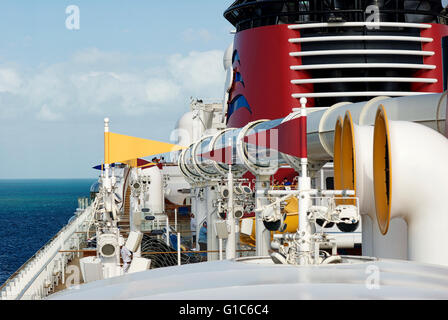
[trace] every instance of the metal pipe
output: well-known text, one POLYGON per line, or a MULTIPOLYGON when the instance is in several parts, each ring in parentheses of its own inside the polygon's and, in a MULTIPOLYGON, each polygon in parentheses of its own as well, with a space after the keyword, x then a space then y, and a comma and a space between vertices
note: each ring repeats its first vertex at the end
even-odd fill
POLYGON ((178 263, 179 267, 181 264, 181 252, 180 248, 181 244, 181 240, 180 236, 181 237, 180 233, 177 233, 177 249, 178 263))
POLYGON ((236 255, 235 251, 236 249, 235 221, 233 209, 233 180, 232 165, 229 165, 228 180, 229 198, 228 196, 228 200, 227 223, 230 228, 230 232, 226 241, 226 260, 235 259, 236 255))
POLYGON ((208 228, 207 237, 207 251, 208 249, 207 261, 214 261, 218 259, 218 254, 214 251, 218 251, 218 240, 216 232, 214 227, 217 220, 218 220, 218 216, 216 212, 218 208, 214 208, 214 202, 217 198, 216 186, 207 186, 205 190, 206 205, 207 211, 207 224, 208 228))
POLYGON ((166 242, 167 246, 170 246, 169 231, 169 218, 167 214, 166 219, 166 242))
MULTIPOLYGON (((308 175, 308 158, 300 158, 301 168, 301 174, 298 178, 298 189, 300 192, 298 199, 298 210, 299 226, 297 231, 300 235, 299 246, 299 265, 305 265, 310 263, 309 259, 311 252, 311 240, 312 234, 310 222, 308 218, 308 211, 311 204, 310 194, 311 184, 311 179, 308 175)), ((302 97, 300 100, 301 105, 300 116, 305 119, 306 124, 307 114, 306 107, 307 99, 302 97)), ((299 132, 299 136, 303 136, 304 132, 306 132, 306 127, 302 127, 303 132, 299 132)), ((305 139, 304 144, 306 145, 307 141, 305 139)))
MULTIPOLYGON (((327 108, 308 111, 307 131, 308 151, 308 160, 312 162, 326 162, 333 159, 334 130, 338 117, 344 118, 347 111, 350 111, 354 124, 365 125, 373 125, 378 106, 383 105, 391 120, 400 121, 409 121, 419 123, 438 131, 437 124, 444 124, 446 117, 446 110, 442 110, 438 116, 438 106, 442 96, 441 92, 438 94, 429 94, 407 97, 390 98, 388 97, 376 97, 368 101, 356 103, 342 102, 327 108)), ((440 132, 443 133, 444 128, 440 128, 440 132)))
POLYGON ((175 228, 176 232, 178 230, 177 227, 178 229, 177 222, 177 218, 178 210, 179 209, 175 208, 175 228))
POLYGON ((256 205, 256 211, 255 209, 256 219, 256 256, 267 256, 270 245, 270 232, 265 228, 262 217, 262 213, 260 209, 265 207, 270 202, 263 196, 259 196, 268 190, 270 186, 270 176, 257 176, 255 185, 256 195, 255 201, 256 205))

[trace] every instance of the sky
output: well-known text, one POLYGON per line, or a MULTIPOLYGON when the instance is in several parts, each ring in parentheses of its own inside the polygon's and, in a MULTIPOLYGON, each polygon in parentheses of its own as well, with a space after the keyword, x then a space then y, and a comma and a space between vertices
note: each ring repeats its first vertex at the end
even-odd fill
POLYGON ((109 116, 111 132, 167 142, 178 118, 189 109, 190 97, 222 100, 225 77, 222 60, 224 51, 233 40, 233 27, 223 16, 223 12, 234 0, 174 0, 170 1, 138 0, 129 1, 105 0, 39 0, 33 1, 1 0, 0 5, 0 179, 73 178, 90 178, 98 176, 98 172, 90 168, 101 163, 103 156, 103 119, 109 116))

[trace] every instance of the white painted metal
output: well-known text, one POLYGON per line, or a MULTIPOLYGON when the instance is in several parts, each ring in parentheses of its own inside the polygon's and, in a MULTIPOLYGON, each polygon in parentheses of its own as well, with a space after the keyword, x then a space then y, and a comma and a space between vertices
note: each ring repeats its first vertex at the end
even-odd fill
MULTIPOLYGON (((110 193, 111 189, 111 182, 109 176, 109 172, 110 164, 106 163, 104 165, 103 185, 110 193)), ((108 133, 109 131, 109 122, 110 122, 109 118, 105 118, 104 121, 104 133, 108 133)), ((106 145, 106 141, 104 141, 104 148, 106 145)), ((107 205, 107 201, 105 199, 105 201, 107 205)), ((103 160, 106 161, 106 159, 103 160)))
MULTIPOLYGON (((227 200, 228 208, 226 217, 229 234, 226 240, 226 260, 236 259, 236 227, 235 223, 236 223, 234 215, 233 190, 233 180, 232 165, 229 165, 229 171, 227 176, 229 193, 228 202, 227 200)), ((232 146, 232 141, 230 140, 228 145, 232 146)))
MULTIPOLYGON (((196 195, 197 189, 193 184, 191 187, 190 195, 191 199, 191 213, 195 216, 196 222, 197 224, 198 206, 198 201, 199 201, 195 195, 196 195)), ((193 229, 191 229, 191 219, 190 221, 190 230, 195 233, 193 234, 192 232, 191 237, 192 245, 194 245, 195 248, 198 248, 197 241, 198 234, 197 233, 197 227, 195 227, 193 231, 193 229), (196 241, 193 242, 193 236, 196 236, 196 241)))
MULTIPOLYGON (((307 158, 300 158, 301 166, 301 173, 298 179, 298 189, 300 192, 298 198, 298 215, 299 223, 297 231, 300 237, 299 244, 299 265, 307 265, 312 263, 310 256, 312 248, 312 234, 311 225, 308 217, 309 209, 311 205, 311 202, 309 190, 311 190, 311 179, 308 175, 308 170, 307 168, 308 162, 307 158)), ((301 117, 306 117, 307 115, 306 107, 307 99, 303 96, 300 100, 301 105, 300 114, 301 117)))
POLYGON ((428 37, 399 36, 372 36, 363 35, 361 36, 330 36, 314 37, 296 38, 292 38, 288 40, 291 43, 298 43, 319 42, 342 41, 400 41, 419 42, 423 42, 428 43, 433 42, 433 39, 428 37))
POLYGON ((175 208, 175 228, 176 232, 178 228, 178 222, 177 224, 178 216, 178 210, 179 209, 175 208))
POLYGON ((166 226, 165 231, 166 245, 169 246, 170 246, 170 233, 169 222, 169 218, 167 214, 166 216, 166 224, 165 222, 166 226))
POLYGON ((213 139, 216 135, 205 135, 193 144, 191 148, 192 160, 192 164, 195 168, 196 171, 203 179, 205 181, 212 179, 220 178, 220 173, 213 164, 214 161, 201 157, 202 162, 198 162, 197 158, 201 156, 201 154, 212 151, 211 147, 213 139), (202 144, 207 142, 209 141, 205 148, 202 144), (202 167, 205 166, 205 168, 202 167))
MULTIPOLYGON (((395 143, 397 152, 402 158, 404 164, 399 166, 400 170, 404 167, 413 166, 407 173, 403 171, 399 173, 397 178, 392 178, 399 181, 408 176, 418 179, 423 179, 420 183, 415 181, 416 188, 414 196, 408 194, 405 184, 401 184, 401 193, 405 193, 420 203, 409 203, 408 211, 414 204, 417 209, 426 206, 417 195, 417 190, 425 189, 430 194, 422 195, 431 204, 437 203, 438 199, 443 199, 442 195, 433 194, 433 190, 439 190, 438 186, 442 181, 438 182, 431 177, 429 173, 422 174, 417 178, 414 170, 431 166, 431 171, 442 177, 446 176, 442 169, 433 170, 435 165, 434 160, 430 160, 431 164, 427 166, 421 165, 422 155, 429 155, 429 153, 417 145, 417 141, 427 141, 426 147, 439 140, 447 141, 434 130, 428 128, 436 129, 436 110, 441 94, 422 96, 416 98, 380 99, 375 103, 346 105, 335 109, 332 117, 320 117, 326 121, 340 114, 344 109, 351 111, 355 122, 366 124, 373 124, 374 110, 381 103, 393 119, 412 120, 426 125, 426 127, 410 123, 412 130, 401 130, 403 141, 395 143), (431 186, 424 188, 424 176, 432 181, 431 186), (409 134, 414 130, 414 135, 422 135, 418 140, 409 134), (415 154, 406 154, 405 148, 410 148, 415 154), (435 135, 440 138, 432 138, 431 135, 435 135), (419 133, 419 129, 427 133, 419 133)), ((425 250, 423 245, 419 241, 423 241, 423 235, 417 242, 415 234, 411 231, 419 228, 411 227, 409 221, 405 219, 409 226, 408 232, 404 229, 405 224, 401 223, 397 217, 392 216, 391 230, 386 237, 379 235, 375 215, 370 215, 370 227, 368 219, 364 219, 363 224, 364 240, 372 243, 371 247, 365 246, 371 254, 382 257, 409 258, 413 260, 424 261, 429 261, 426 255, 422 259, 420 256, 425 250), (408 233, 409 241, 408 243, 399 240, 406 239, 408 233), (420 244, 412 246, 411 242, 420 244)), ((371 133, 362 133, 370 130, 366 128, 362 128, 355 125, 356 156, 357 168, 357 181, 358 195, 361 201, 362 212, 368 214, 373 206, 372 190, 371 153, 371 133)), ((419 217, 425 216, 428 224, 431 219, 428 214, 420 212, 419 217)), ((404 197, 397 202, 404 204, 409 202, 404 197)), ((440 208, 431 207, 432 212, 441 212, 440 208)), ((426 254, 436 256, 431 250, 426 249, 426 254)), ((445 224, 438 218, 432 218, 438 223, 445 224)), ((442 146, 435 147, 435 149, 444 151, 442 146)), ((426 243, 436 243, 441 240, 434 240, 426 243)), ((434 150, 432 154, 440 154, 434 150)), ((433 234, 441 234, 433 230, 433 234)), ((431 261, 435 263, 441 263, 441 261, 431 261)), ((425 232, 429 232, 428 225, 425 232)), ((414 185, 409 181, 409 185, 414 185)))
MULTIPOLYGON (((442 97, 442 93, 438 93, 434 94, 421 95, 413 97, 403 97, 392 99, 382 100, 381 103, 384 106, 390 120, 418 122, 437 131, 437 106, 442 97)), ((355 122, 359 122, 360 125, 373 125, 375 121, 376 112, 379 104, 366 104, 362 109, 358 109, 356 113, 353 113, 355 122)), ((438 121, 443 123, 446 118, 446 113, 442 111, 439 114, 438 121)))
POLYGON ((256 210, 262 208, 269 203, 265 196, 263 195, 265 191, 269 190, 270 186, 270 175, 256 175, 255 189, 256 219, 255 224, 256 222, 255 230, 256 228, 256 256, 267 256, 269 253, 271 237, 270 231, 265 228, 262 217, 262 212, 256 210))
POLYGON ((186 146, 190 145, 193 141, 192 142, 193 136, 193 112, 189 111, 183 115, 179 119, 176 124, 174 132, 171 135, 171 139, 175 143, 182 146, 186 146))
POLYGON ((429 29, 433 26, 430 24, 412 23, 390 22, 332 22, 330 23, 315 23, 299 24, 289 25, 288 28, 296 30, 303 29, 317 28, 350 27, 357 27, 364 26, 368 28, 383 27, 411 28, 429 29))
MULTIPOLYGON (((217 150, 224 147, 225 146, 218 146, 218 143, 219 145, 221 139, 226 139, 231 136, 232 132, 237 129, 231 128, 227 128, 215 134, 211 141, 210 142, 210 149, 213 150, 217 150)), ((221 175, 221 177, 225 177, 228 173, 228 169, 226 169, 226 166, 220 163, 214 161, 214 165, 216 169, 221 175)), ((239 177, 243 175, 246 171, 246 170, 243 166, 239 165, 235 165, 231 168, 234 172, 234 177, 239 177)))
POLYGON ((406 221, 408 226, 408 259, 415 261, 448 266, 448 255, 442 253, 446 250, 446 229, 448 225, 448 216, 446 212, 446 190, 448 190, 448 167, 445 162, 448 157, 448 139, 438 132, 420 124, 402 121, 389 121, 391 189, 391 205, 390 214, 391 218, 400 217, 406 221))
POLYGON ((180 170, 179 166, 163 166, 162 171, 162 176, 167 186, 164 189, 164 195, 166 199, 175 204, 180 205, 184 205, 186 198, 190 195, 182 191, 190 188, 190 184, 187 182, 185 177, 180 170))
POLYGON ((196 223, 196 248, 199 248, 199 233, 201 228, 204 221, 206 221, 208 212, 207 201, 205 192, 205 188, 201 187, 199 188, 195 188, 196 206, 196 211, 195 213, 197 225, 196 223))
MULTIPOLYGON (((332 160, 333 156, 334 128, 336 122, 339 116, 344 117, 346 111, 351 111, 353 122, 362 125, 373 125, 377 108, 381 104, 384 106, 388 115, 391 120, 400 120, 417 122, 437 130, 436 116, 437 110, 437 106, 442 94, 427 94, 415 96, 393 98, 383 97, 377 97, 365 102, 355 103, 339 103, 324 109, 318 109, 312 112, 308 111, 307 135, 309 156, 309 160, 325 162, 332 160)), ((444 125, 446 117, 445 110, 442 110, 438 117, 444 131, 444 125)))
POLYGON ((131 231, 126 241, 125 246, 132 252, 136 252, 140 246, 143 236, 143 235, 141 232, 137 231, 131 231))
POLYGON ((177 233, 177 250, 178 264, 180 267, 181 263, 181 235, 180 233, 177 233))
POLYGON ((264 167, 259 166, 255 163, 252 163, 247 156, 244 139, 247 135, 250 130, 258 125, 268 121, 269 120, 258 120, 249 123, 240 130, 236 142, 236 151, 239 159, 244 165, 244 167, 256 176, 268 176, 272 175, 276 173, 278 169, 278 165, 277 163, 264 167))
POLYGON ((192 147, 192 143, 189 148, 184 149, 181 153, 178 160, 178 164, 179 168, 187 182, 193 185, 200 181, 201 181, 201 177, 199 175, 192 172, 187 168, 186 163, 187 151, 192 147))
POLYGON ((151 209, 151 213, 164 213, 164 197, 163 180, 161 172, 157 166, 148 168, 142 169, 142 175, 150 177, 151 182, 148 187, 148 198, 145 205, 147 205, 151 209))
POLYGON ((323 64, 301 65, 295 65, 290 67, 291 70, 299 71, 302 70, 328 69, 353 68, 390 68, 395 69, 393 68, 404 69, 427 69, 432 70, 437 67, 434 65, 416 64, 398 63, 336 63, 332 64, 323 64))
POLYGON ((115 232, 99 234, 97 232, 97 246, 99 253, 99 257, 101 260, 103 272, 103 278, 109 278, 114 277, 123 274, 123 270, 120 266, 120 257, 119 236, 119 232, 118 228, 115 228, 115 232), (112 245, 115 249, 113 253, 109 255, 103 254, 102 248, 106 245, 112 245))
MULTIPOLYGON (((373 181, 373 160, 372 156, 373 148, 373 126, 353 124, 353 132, 355 160, 356 184, 356 195, 359 199, 360 212, 363 216, 362 220, 363 232, 363 242, 362 249, 365 256, 373 256, 383 258, 407 259, 407 241, 398 241, 406 239, 407 230, 396 220, 391 226, 390 232, 386 238, 380 234, 376 221, 375 203, 373 181)), ((343 148, 342 153, 351 152, 343 148)), ((346 121, 343 125, 349 125, 346 121)), ((342 167, 347 167, 344 163, 342 167)))
MULTIPOLYGON (((207 235, 207 251, 219 251, 219 245, 217 236, 215 228, 215 222, 218 221, 217 208, 213 206, 217 198, 217 190, 216 186, 207 186, 205 190, 206 194, 207 212, 207 228, 208 226, 207 235)), ((218 260, 218 252, 207 252, 207 261, 213 261, 218 260)))
POLYGON ((302 97, 311 98, 334 97, 348 97, 353 96, 361 97, 366 96, 364 97, 375 96, 385 96, 383 95, 392 96, 408 96, 425 95, 429 92, 405 92, 397 91, 399 92, 383 91, 370 91, 364 92, 358 91, 360 92, 331 92, 309 93, 298 93, 290 95, 294 98, 298 98, 302 97))
POLYGON ((139 272, 140 272, 151 269, 150 268, 151 260, 149 259, 138 257, 134 257, 132 260, 132 261, 127 273, 129 274, 139 272))
POLYGON ((103 272, 103 267, 100 259, 92 256, 93 257, 87 257, 80 259, 80 266, 82 277, 85 283, 104 279, 103 272))
POLYGON ((371 55, 369 54, 376 55, 406 55, 429 56, 433 56, 435 53, 432 51, 408 50, 399 50, 385 49, 381 50, 377 49, 350 49, 348 50, 321 50, 309 51, 291 52, 289 55, 293 57, 319 56, 324 55, 371 55))
POLYGON ((224 53, 223 58, 223 64, 224 70, 227 70, 228 68, 232 68, 232 61, 234 50, 234 44, 235 43, 231 42, 224 53))
POLYGON ((362 256, 374 256, 379 258, 408 260, 407 249, 408 238, 407 229, 407 223, 401 218, 395 218, 390 220, 389 231, 386 235, 382 235, 377 225, 376 218, 373 221, 369 215, 363 215, 361 220, 362 224, 362 256))
MULTIPOLYGON (((373 143, 373 126, 360 126, 353 123, 353 131, 355 160, 356 184, 356 195, 359 199, 360 208, 360 213, 369 215, 373 219, 375 216, 375 209, 373 193, 373 161, 372 157, 373 143)), ((343 154, 350 151, 343 148, 342 151, 343 154)), ((348 125, 348 123, 344 121, 344 125, 348 125)))
POLYGON ((303 79, 297 79, 291 80, 291 83, 299 85, 302 84, 327 83, 336 83, 357 82, 401 82, 424 83, 436 83, 439 81, 434 78, 421 78, 407 77, 409 78, 403 77, 344 77, 340 78, 325 78, 303 79))
POLYGON ((448 299, 448 268, 444 267, 418 263, 411 263, 404 261, 362 258, 338 265, 312 265, 306 266, 276 265, 268 258, 249 258, 232 261, 228 260, 155 269, 83 285, 79 289, 62 292, 51 296, 50 300, 96 300, 100 298, 106 300, 126 300, 130 299, 149 300, 248 300, 266 300, 330 299, 334 300, 347 299, 356 300, 361 298, 368 299, 448 299))
POLYGON ((36 253, 35 257, 29 261, 18 271, 18 275, 5 283, 1 290, 1 299, 11 300, 14 299, 22 299, 24 300, 36 298, 43 298, 46 294, 43 290, 44 283, 48 281, 53 282, 55 278, 61 275, 55 276, 45 270, 52 270, 59 262, 63 257, 63 268, 67 262, 65 253, 59 253, 60 250, 71 250, 71 238, 80 236, 76 232, 86 231, 87 222, 93 213, 93 204, 86 209, 78 213, 75 219, 73 219, 64 227, 58 233, 47 245, 36 253))

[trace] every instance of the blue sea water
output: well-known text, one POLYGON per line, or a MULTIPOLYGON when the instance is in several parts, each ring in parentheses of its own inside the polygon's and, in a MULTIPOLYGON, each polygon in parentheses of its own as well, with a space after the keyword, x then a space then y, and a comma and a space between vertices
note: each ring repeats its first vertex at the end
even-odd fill
POLYGON ((13 273, 25 263, 31 256, 54 236, 68 221, 73 215, 78 205, 77 197, 88 197, 91 185, 96 179, 59 179, 57 180, 0 180, 0 286, 13 273))

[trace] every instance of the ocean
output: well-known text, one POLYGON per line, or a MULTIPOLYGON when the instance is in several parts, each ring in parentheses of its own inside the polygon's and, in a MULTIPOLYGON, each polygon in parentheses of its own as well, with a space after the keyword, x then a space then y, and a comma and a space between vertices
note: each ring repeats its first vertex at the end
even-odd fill
POLYGON ((9 277, 13 273, 25 263, 31 256, 54 236, 68 221, 73 215, 78 205, 77 197, 88 197, 91 186, 97 179, 71 179, 39 180, 0 180, 0 285, 4 283, 9 277))

